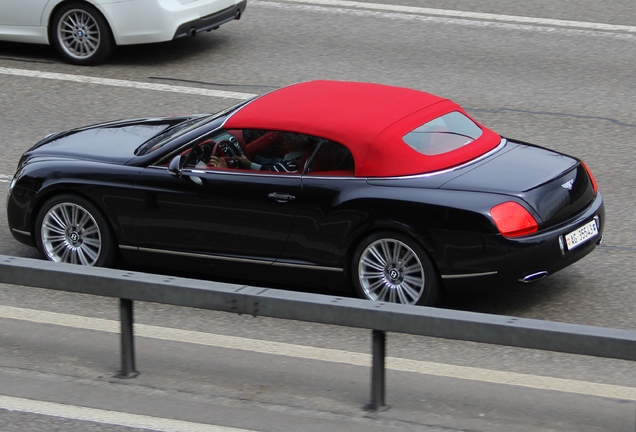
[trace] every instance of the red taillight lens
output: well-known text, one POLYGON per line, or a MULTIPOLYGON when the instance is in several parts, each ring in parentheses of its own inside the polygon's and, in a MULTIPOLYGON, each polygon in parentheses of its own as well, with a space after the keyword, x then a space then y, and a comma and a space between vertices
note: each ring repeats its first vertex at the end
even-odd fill
POLYGON ((598 190, 598 186, 594 177, 591 171, 587 165, 583 162, 581 160, 581 163, 585 169, 589 177, 593 187, 594 193, 596 194, 598 190))
POLYGON ((515 237, 530 234, 538 230, 538 224, 529 212, 522 206, 515 202, 505 202, 491 208, 490 212, 495 224, 503 236, 510 237, 515 237))

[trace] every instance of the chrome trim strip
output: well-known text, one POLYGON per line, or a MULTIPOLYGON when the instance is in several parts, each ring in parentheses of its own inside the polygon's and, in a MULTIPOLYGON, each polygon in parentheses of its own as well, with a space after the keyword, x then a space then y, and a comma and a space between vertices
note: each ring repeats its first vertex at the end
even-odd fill
POLYGON ((13 228, 12 227, 12 231, 13 231, 20 234, 28 236, 31 236, 31 232, 27 231, 20 230, 13 228))
POLYGON ((238 262, 243 262, 269 265, 273 261, 251 259, 230 257, 197 253, 176 251, 163 250, 151 248, 140 247, 135 249, 140 252, 145 252, 179 256, 220 260, 238 262))
MULTIPOLYGON (((314 179, 330 179, 343 181, 344 180, 359 180, 366 181, 367 177, 355 177, 354 175, 342 176, 316 175, 312 175, 309 173, 302 174, 296 173, 285 173, 287 174, 263 171, 237 170, 228 170, 224 169, 218 170, 211 168, 207 170, 204 170, 193 168, 182 169, 182 175, 194 175, 213 174, 247 176, 271 177, 280 178, 291 178, 314 179)), ((167 170, 167 166, 155 165, 151 165, 146 168, 150 168, 167 170)))
MULTIPOLYGON (((295 178, 300 179, 303 175, 296 173, 290 173, 284 174, 272 172, 262 171, 236 170, 223 169, 217 170, 212 169, 204 170, 193 168, 187 168, 182 170, 182 176, 194 176, 208 174, 238 176, 252 176, 267 177, 290 178, 295 178)), ((151 165, 145 168, 161 169, 167 171, 168 167, 159 165, 151 165)))
POLYGON ((119 245, 120 249, 143 252, 154 253, 187 257, 221 260, 225 261, 251 263, 256 264, 270 265, 282 267, 298 268, 315 270, 328 271, 343 272, 343 268, 338 268, 299 264, 279 262, 275 262, 264 260, 232 257, 186 252, 172 251, 150 248, 129 246, 127 245, 119 245))
POLYGON ((328 267, 311 265, 299 264, 279 262, 272 263, 273 266, 297 268, 315 270, 329 271, 338 272, 342 272, 345 270, 341 268, 328 267))
POLYGON ((352 180, 358 180, 365 181, 368 179, 365 177, 356 177, 352 175, 344 176, 339 176, 333 175, 335 176, 323 175, 312 175, 308 173, 305 174, 301 176, 303 180, 315 179, 326 180, 330 179, 335 180, 340 180, 342 181, 347 180, 351 181, 352 180))
POLYGON ((478 277, 495 275, 499 272, 495 271, 480 273, 467 274, 445 275, 440 276, 443 279, 458 279, 463 278, 478 277))
POLYGON ((375 180, 378 179, 397 179, 420 178, 426 178, 443 174, 451 172, 465 167, 478 162, 488 157, 498 151, 502 149, 508 142, 506 138, 502 138, 499 144, 493 149, 477 158, 460 165, 455 166, 451 168, 439 171, 428 173, 419 174, 403 176, 387 177, 368 177, 375 180))

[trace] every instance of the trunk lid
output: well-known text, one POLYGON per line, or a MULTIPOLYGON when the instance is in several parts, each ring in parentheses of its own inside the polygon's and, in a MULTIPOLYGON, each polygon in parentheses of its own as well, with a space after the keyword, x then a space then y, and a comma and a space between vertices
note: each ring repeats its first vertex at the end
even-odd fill
POLYGON ((578 159, 540 147, 509 140, 506 148, 443 184, 440 189, 455 190, 478 191, 513 196, 523 200, 536 212, 544 226, 557 224, 580 212, 590 204, 596 194, 585 167, 578 159))

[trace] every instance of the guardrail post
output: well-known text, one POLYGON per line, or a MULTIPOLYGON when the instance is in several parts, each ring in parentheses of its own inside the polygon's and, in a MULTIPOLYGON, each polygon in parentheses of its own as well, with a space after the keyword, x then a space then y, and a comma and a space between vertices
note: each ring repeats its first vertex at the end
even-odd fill
POLYGON ((367 409, 376 411, 385 408, 385 382, 386 384, 385 369, 386 339, 386 334, 384 331, 372 330, 372 366, 371 389, 371 402, 367 407, 367 409))
POLYGON ((133 301, 128 299, 119 299, 120 309, 121 331, 121 370, 117 377, 124 378, 135 378, 138 374, 135 365, 134 338, 133 331, 134 318, 133 317, 133 301))

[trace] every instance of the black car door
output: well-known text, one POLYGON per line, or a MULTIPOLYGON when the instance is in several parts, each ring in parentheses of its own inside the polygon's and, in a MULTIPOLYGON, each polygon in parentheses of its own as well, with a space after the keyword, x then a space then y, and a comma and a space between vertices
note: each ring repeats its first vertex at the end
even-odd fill
POLYGON ((298 202, 298 212, 286 248, 276 264, 292 263, 336 271, 342 271, 346 256, 348 241, 363 222, 369 218, 365 209, 355 207, 355 202, 359 201, 360 191, 366 187, 366 179, 354 177, 355 166, 352 154, 346 147, 333 141, 323 140, 302 178, 303 193, 298 202))
POLYGON ((214 256, 227 260, 241 261, 272 262, 282 253, 296 214, 296 201, 301 191, 300 174, 276 174, 259 171, 199 169, 184 169, 179 177, 171 174, 166 167, 152 166, 143 170, 136 183, 134 191, 135 205, 135 221, 137 246, 143 251, 188 256, 214 256))

